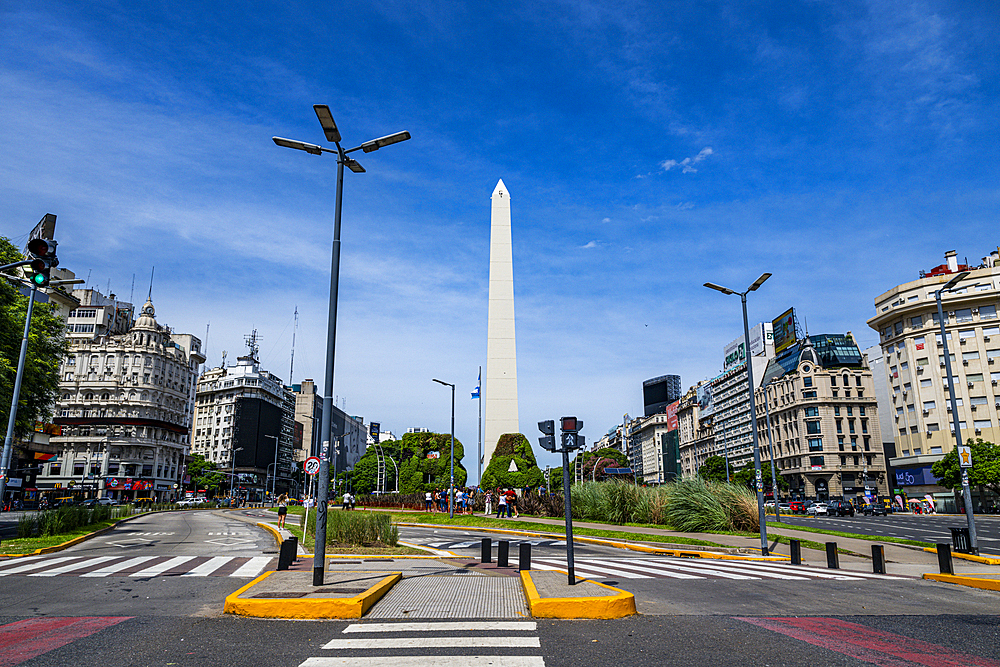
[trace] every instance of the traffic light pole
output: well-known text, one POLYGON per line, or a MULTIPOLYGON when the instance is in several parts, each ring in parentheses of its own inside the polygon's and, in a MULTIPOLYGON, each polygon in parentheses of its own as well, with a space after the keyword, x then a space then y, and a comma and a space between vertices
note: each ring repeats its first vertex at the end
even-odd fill
POLYGON ((568 580, 569 585, 575 585, 576 581, 574 563, 574 549, 572 525, 571 498, 571 489, 569 473, 569 450, 564 445, 561 449, 563 464, 563 482, 565 517, 565 525, 567 552, 567 558, 568 580))
POLYGON ((0 511, 4 504, 8 472, 12 454, 13 440, 19 399, 19 395, 23 377, 27 346, 28 342, 35 294, 37 289, 33 283, 30 288, 24 331, 21 344, 18 364, 16 373, 8 422, 0 464, 0 511))

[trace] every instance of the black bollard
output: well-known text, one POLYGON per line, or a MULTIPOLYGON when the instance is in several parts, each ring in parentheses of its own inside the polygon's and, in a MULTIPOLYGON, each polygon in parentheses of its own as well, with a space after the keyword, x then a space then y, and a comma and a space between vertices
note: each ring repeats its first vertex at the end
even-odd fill
POLYGON ((508 564, 509 548, 509 541, 505 540, 498 541, 498 548, 497 567, 501 567, 505 568, 510 566, 508 564))
POLYGON ((298 538, 294 535, 286 539, 292 543, 291 551, 292 553, 292 563, 298 560, 297 554, 298 548, 298 538))
POLYGON ((839 556, 836 542, 825 542, 828 565, 828 568, 833 569, 839 569, 839 556))
POLYGON ((884 551, 884 547, 881 545, 872 545, 873 573, 880 574, 886 574, 886 568, 884 551))
POLYGON ((531 569, 531 544, 526 542, 521 542, 519 545, 519 571, 527 571, 531 569))
POLYGON ((801 542, 797 539, 790 539, 791 564, 796 565, 801 565, 801 542))
POLYGON ((940 571, 940 573, 945 574, 954 575, 954 572, 951 548, 948 544, 939 543, 936 546, 940 571))
POLYGON ((283 540, 280 546, 277 571, 287 570, 294 559, 295 553, 295 544, 290 540, 283 540))
POLYGON ((492 563, 492 538, 482 538, 481 545, 481 563, 492 563))

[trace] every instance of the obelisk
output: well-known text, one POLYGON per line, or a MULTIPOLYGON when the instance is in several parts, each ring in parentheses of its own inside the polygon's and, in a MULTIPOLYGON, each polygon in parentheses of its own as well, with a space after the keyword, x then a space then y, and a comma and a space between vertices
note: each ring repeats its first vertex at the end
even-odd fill
POLYGON ((489 463, 499 438, 503 433, 519 433, 513 281, 510 196, 501 179, 492 194, 487 355, 485 393, 484 469, 489 463))

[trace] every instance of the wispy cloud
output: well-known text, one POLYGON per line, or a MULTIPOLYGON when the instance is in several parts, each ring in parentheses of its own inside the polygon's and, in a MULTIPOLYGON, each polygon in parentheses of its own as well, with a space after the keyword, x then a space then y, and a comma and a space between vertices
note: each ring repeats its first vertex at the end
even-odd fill
POLYGON ((595 240, 591 240, 591 241, 580 247, 586 249, 599 247, 599 241, 595 240))
POLYGON ((670 171, 675 168, 680 168, 683 173, 692 173, 697 172, 696 165, 704 161, 706 158, 714 153, 712 147, 704 147, 698 154, 693 157, 687 157, 679 161, 671 159, 660 163, 661 169, 665 172, 670 171))

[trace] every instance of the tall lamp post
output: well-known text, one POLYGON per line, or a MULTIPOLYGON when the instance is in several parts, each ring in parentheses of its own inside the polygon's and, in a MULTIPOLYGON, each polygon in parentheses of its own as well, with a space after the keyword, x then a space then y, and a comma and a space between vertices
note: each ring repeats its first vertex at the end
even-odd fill
POLYGON ((235 469, 236 453, 243 450, 243 446, 232 450, 231 459, 231 477, 230 500, 232 501, 234 497, 233 495, 234 491, 235 469))
MULTIPOLYGON (((949 353, 942 301, 942 294, 953 290, 959 282, 969 275, 968 270, 957 274, 936 292, 936 304, 940 328, 941 342, 943 350, 949 389, 954 433, 956 441, 956 452, 959 452, 963 444, 957 407, 956 390, 949 353)), ((963 466, 961 470, 962 476, 963 499, 970 539, 970 547, 973 554, 979 554, 978 545, 968 473, 968 468, 963 466)))
MULTIPOLYGON (((751 419, 752 444, 755 470, 755 483, 758 507, 761 545, 762 556, 767 556, 769 552, 768 546, 765 515, 763 502, 763 486, 758 438, 753 375, 751 357, 748 353, 746 362, 751 419)), ((740 292, 708 282, 704 283, 704 286, 727 295, 740 294, 742 304, 745 344, 749 346, 749 335, 747 313, 747 294, 756 290, 773 274, 763 273, 745 292, 740 292)))
POLYGON ((275 452, 273 466, 274 468, 272 480, 272 489, 271 493, 272 497, 272 502, 275 495, 276 489, 277 467, 279 436, 275 435, 264 435, 265 438, 272 438, 275 443, 275 452))
POLYGON ((769 449, 770 455, 770 464, 772 487, 772 493, 774 500, 776 521, 781 522, 781 518, 778 499, 778 479, 776 475, 775 453, 775 449, 771 432, 771 423, 769 413, 769 388, 772 384, 769 382, 764 389, 766 423, 769 449))
POLYGON ((449 504, 449 517, 454 517, 454 497, 455 493, 454 474, 454 432, 455 410, 455 385, 438 379, 433 379, 434 382, 450 387, 452 396, 451 407, 451 445, 450 468, 450 481, 449 504))
POLYGON ((331 258, 331 274, 323 403, 323 417, 321 427, 321 449, 317 509, 316 536, 314 553, 313 586, 323 585, 325 566, 325 553, 329 468, 329 452, 333 414, 333 395, 339 273, 343 177, 345 164, 353 173, 364 173, 365 169, 347 154, 360 150, 368 154, 382 147, 410 139, 411 135, 406 131, 399 132, 366 142, 347 151, 340 146, 341 134, 327 105, 312 105, 327 139, 336 145, 336 151, 318 145, 277 137, 271 138, 276 145, 305 151, 318 157, 325 152, 337 154, 337 175, 335 212, 331 258))

